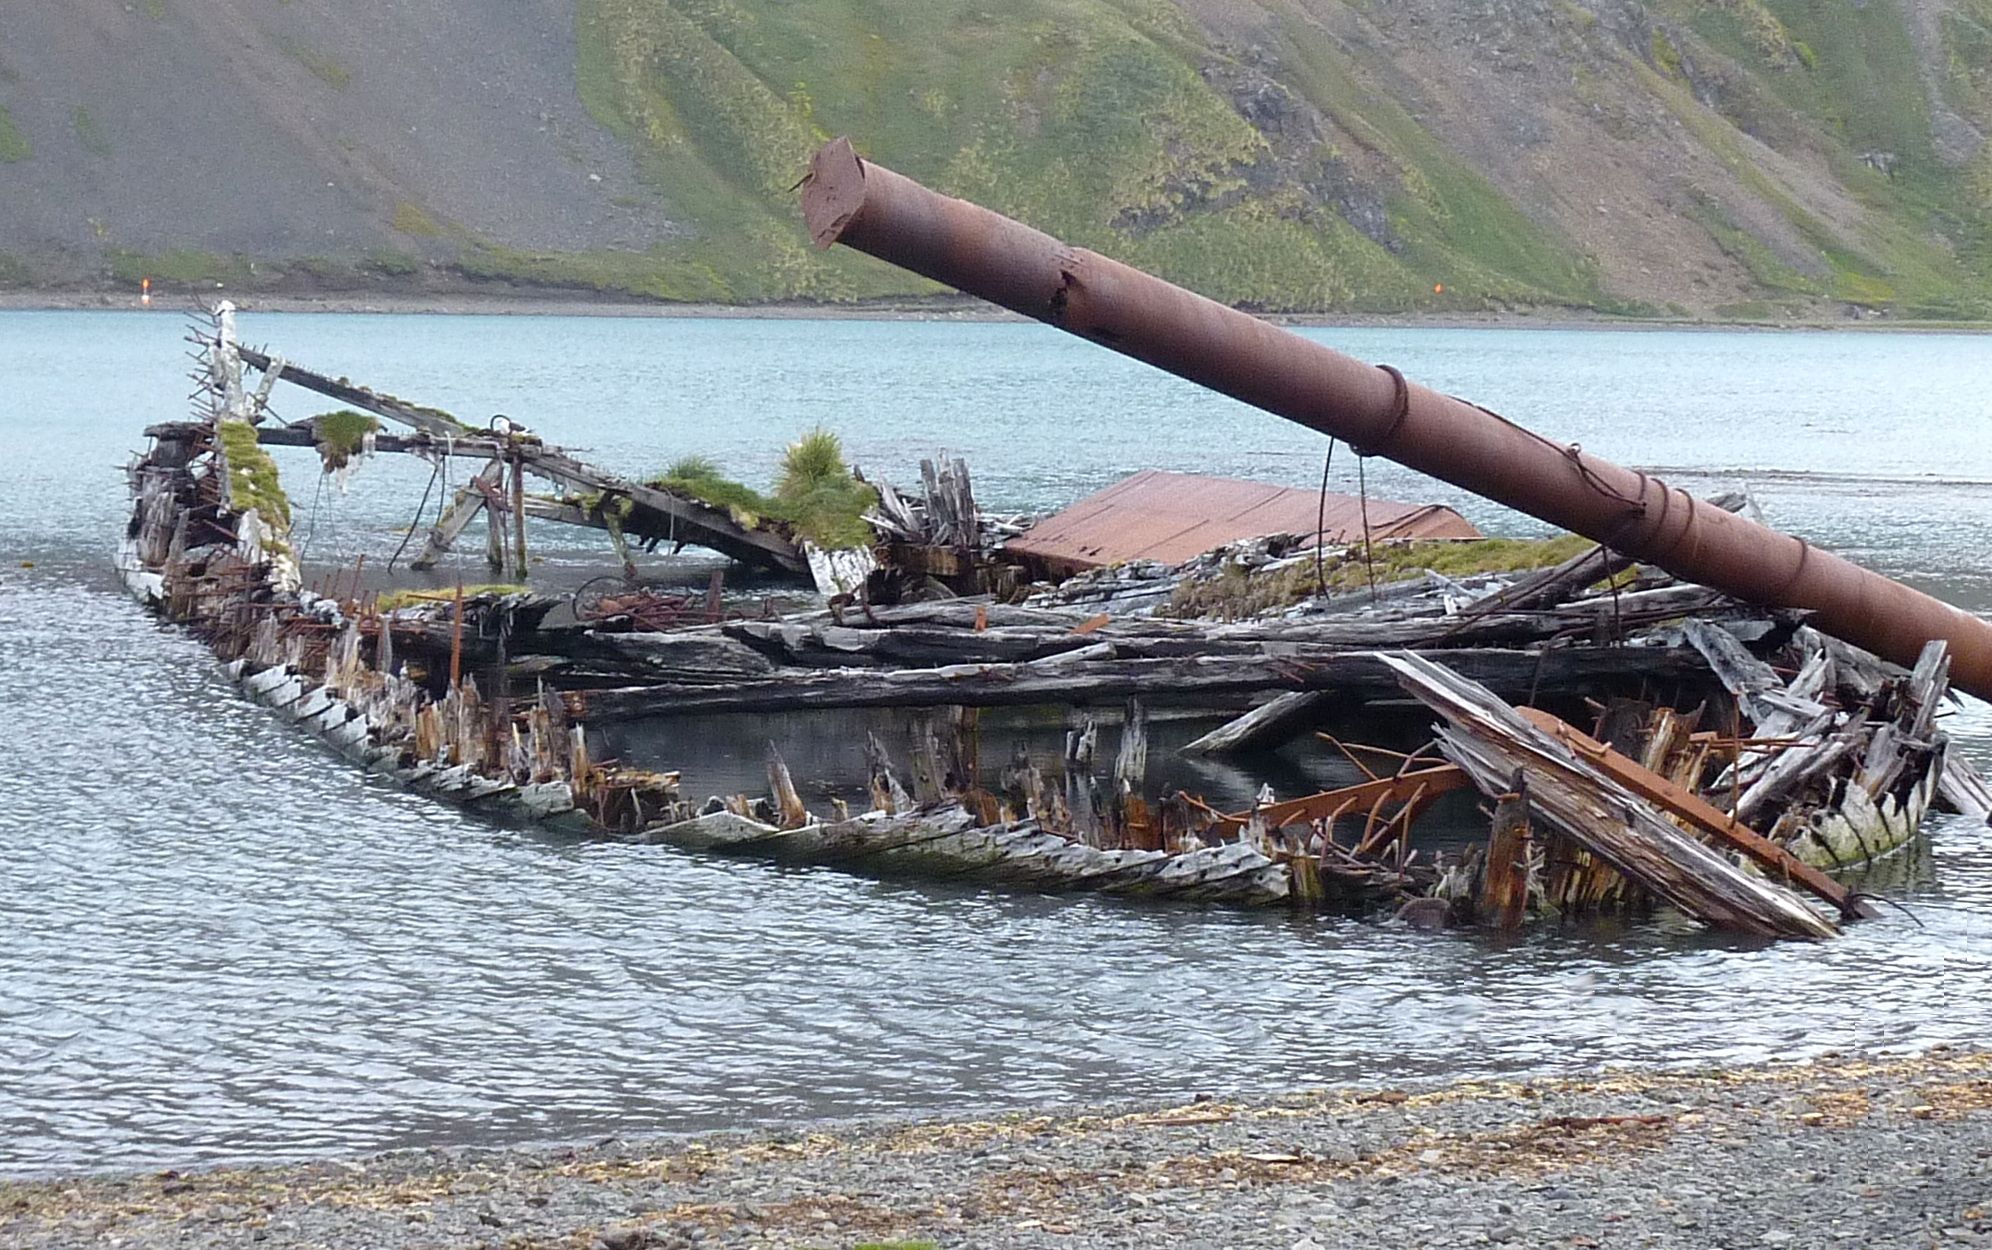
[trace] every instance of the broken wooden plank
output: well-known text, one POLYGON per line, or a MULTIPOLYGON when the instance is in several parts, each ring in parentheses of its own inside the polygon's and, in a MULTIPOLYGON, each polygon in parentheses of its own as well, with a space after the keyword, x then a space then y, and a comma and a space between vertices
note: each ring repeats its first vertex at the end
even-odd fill
MULTIPOLYGON (((1391 699, 1402 693, 1392 667, 1378 652, 1347 652, 1306 659, 1238 656, 1156 660, 1097 659, 1049 669, 1017 664, 960 665, 910 670, 786 670, 765 678, 717 686, 676 683, 564 692, 565 708, 573 719, 599 722, 706 713, 867 707, 994 706, 1120 701, 1136 694, 1153 703, 1183 703, 1268 690, 1334 690, 1362 699, 1391 699)), ((1698 654, 1685 648, 1628 647, 1620 648, 1568 648, 1539 653, 1481 649, 1427 653, 1471 679, 1518 696, 1580 693, 1615 679, 1663 681, 1705 679, 1708 670, 1698 654)))
POLYGON ((1182 747, 1182 753, 1188 755, 1218 755, 1273 748, 1287 741, 1313 723, 1333 702, 1333 694, 1323 691, 1304 691, 1281 694, 1182 747))
POLYGON ((1946 753, 1943 769, 1939 776, 1939 793, 1945 803, 1958 813, 1981 823, 1992 822, 1992 786, 1980 772, 1955 749, 1946 753))
POLYGON ((1516 708, 1517 714, 1571 748, 1628 789, 1745 855, 1763 867, 1801 886, 1848 916, 1874 917, 1873 908, 1854 897, 1847 887, 1686 788, 1597 741, 1553 715, 1536 708, 1516 708))
POLYGON ((1439 735, 1444 754, 1469 772, 1485 794, 1505 793, 1518 769, 1526 773, 1535 810, 1566 835, 1645 890, 1695 918, 1718 927, 1772 937, 1830 937, 1837 928, 1776 882, 1748 874, 1668 821, 1654 806, 1521 716, 1490 691, 1414 652, 1382 656, 1412 694, 1432 707, 1446 722, 1439 735))
POLYGON ((503 462, 493 458, 468 484, 457 491, 450 506, 429 532, 423 550, 409 567, 417 571, 433 569, 452 548, 456 540, 478 514, 486 510, 490 491, 503 475, 503 462))

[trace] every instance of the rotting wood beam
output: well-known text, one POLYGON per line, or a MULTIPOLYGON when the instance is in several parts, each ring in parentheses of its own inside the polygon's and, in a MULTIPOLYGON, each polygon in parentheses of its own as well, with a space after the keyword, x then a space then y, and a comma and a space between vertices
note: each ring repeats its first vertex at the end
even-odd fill
POLYGON ((1523 707, 1515 709, 1523 718, 1570 747, 1633 792, 1752 859, 1761 866, 1807 890, 1851 918, 1875 918, 1875 910, 1826 873, 1796 857, 1790 851, 1712 805, 1697 794, 1599 742, 1550 713, 1535 708, 1523 707))
MULTIPOLYGON (((463 437, 451 437, 445 440, 424 433, 398 434, 383 430, 375 433, 373 451, 377 453, 428 456, 446 453, 467 458, 492 458, 505 453, 506 445, 503 441, 484 435, 466 432, 463 437)), ((316 447, 317 439, 309 424, 258 427, 258 441, 265 446, 316 447)))
MULTIPOLYGON (((1138 695, 1152 703, 1181 702, 1267 690, 1333 690, 1368 699, 1396 699, 1404 694, 1393 670, 1378 652, 1347 652, 1306 659, 1235 656, 1150 660, 1076 659, 1064 665, 990 664, 902 670, 868 668, 779 670, 771 677, 712 685, 673 683, 568 692, 564 697, 569 715, 579 721, 605 722, 700 714, 870 707, 982 706, 1114 702, 1138 695)), ((1692 650, 1649 647, 1586 647, 1536 653, 1476 649, 1424 653, 1471 680, 1525 698, 1532 694, 1573 694, 1613 679, 1682 680, 1707 677, 1707 669, 1692 650)))
MULTIPOLYGON (((281 379, 376 415, 408 426, 434 437, 454 439, 483 433, 435 410, 430 410, 340 379, 335 379, 285 360, 281 370, 281 379)), ((276 366, 276 358, 255 349, 238 347, 237 352, 245 364, 264 372, 271 372, 276 366)))
POLYGON ((528 472, 571 489, 603 495, 619 495, 666 518, 676 541, 707 547, 749 564, 775 567, 791 573, 808 573, 807 561, 795 544, 774 535, 739 525, 723 511, 591 466, 553 449, 527 445, 515 450, 528 472))
POLYGON ((479 482, 488 486, 502 470, 502 462, 494 458, 470 483, 457 491, 452 503, 430 531, 422 551, 409 567, 417 571, 433 569, 451 549, 457 539, 478 514, 489 507, 490 501, 487 491, 479 487, 479 482))
POLYGON ((1543 731, 1492 692, 1416 652, 1380 656, 1401 677, 1406 689, 1437 712, 1444 722, 1438 731, 1441 752, 1470 773, 1484 794, 1507 793, 1518 769, 1526 773, 1534 810, 1581 849, 1597 857, 1638 888, 1715 927, 1770 937, 1826 938, 1838 934, 1837 926, 1777 880, 1747 872, 1670 820, 1664 812, 1568 745, 1543 731))

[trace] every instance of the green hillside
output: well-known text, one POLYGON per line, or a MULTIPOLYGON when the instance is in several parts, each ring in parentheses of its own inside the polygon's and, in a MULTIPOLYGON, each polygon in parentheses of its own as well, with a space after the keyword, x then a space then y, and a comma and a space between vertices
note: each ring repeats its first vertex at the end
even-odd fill
MULTIPOLYGON (((275 5, 253 33, 300 107, 274 111, 282 133, 236 145, 298 152, 300 186, 319 165, 351 221, 319 207, 286 231, 245 232, 232 174, 172 198, 115 191, 180 175, 125 167, 170 144, 109 102, 34 90, 36 78, 91 83, 91 66, 32 47, 0 50, 0 211, 57 239, 0 236, 0 280, 110 283, 150 272, 193 285, 464 289, 495 283, 678 301, 899 300, 934 288, 857 255, 813 252, 799 227, 794 186, 814 146, 841 133, 882 164, 1233 303, 1266 310, 1389 312, 1538 308, 1741 319, 1838 316, 1992 320, 1992 0, 1561 0, 1491 4, 1428 0, 577 0, 571 31, 517 30, 480 5, 465 9, 460 68, 403 52, 386 16, 363 27, 275 5), (534 90, 494 107, 465 78, 539 46, 560 50, 534 90), (239 221, 195 238, 185 204, 227 194, 239 221), (570 101, 572 118, 545 109, 548 93, 570 101), (55 193, 105 202, 49 206, 55 193)), ((141 35, 152 48, 184 22, 183 78, 202 52, 200 23, 164 0, 141 35)))

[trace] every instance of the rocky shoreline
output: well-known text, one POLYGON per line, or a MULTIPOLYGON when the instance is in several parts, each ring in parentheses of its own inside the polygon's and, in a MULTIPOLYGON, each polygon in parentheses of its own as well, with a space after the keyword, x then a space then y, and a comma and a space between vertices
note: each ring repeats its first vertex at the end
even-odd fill
POLYGON ((279 1167, 0 1184, 0 1245, 31 1250, 61 1247, 487 1247, 493 1250, 657 1250, 667 1247, 1260 1247, 1276 1250, 1493 1245, 1599 1247, 1917 1247, 1992 1244, 1992 1052, 1940 1048, 1916 1057, 1832 1056, 1808 1063, 1723 1070, 1611 1071, 1589 1078, 1318 1091, 1277 1098, 968 1121, 878 1121, 825 1128, 551 1148, 419 1151, 279 1167))

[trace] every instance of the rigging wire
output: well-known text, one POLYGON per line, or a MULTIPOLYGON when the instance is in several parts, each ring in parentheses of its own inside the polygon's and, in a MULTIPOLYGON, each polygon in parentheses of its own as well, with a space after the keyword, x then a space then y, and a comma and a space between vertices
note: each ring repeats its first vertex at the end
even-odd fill
POLYGON ((442 473, 442 462, 439 461, 433 468, 431 477, 408 527, 394 553, 390 558, 387 568, 391 572, 414 534, 421 526, 422 515, 425 509, 431 493, 442 473))

